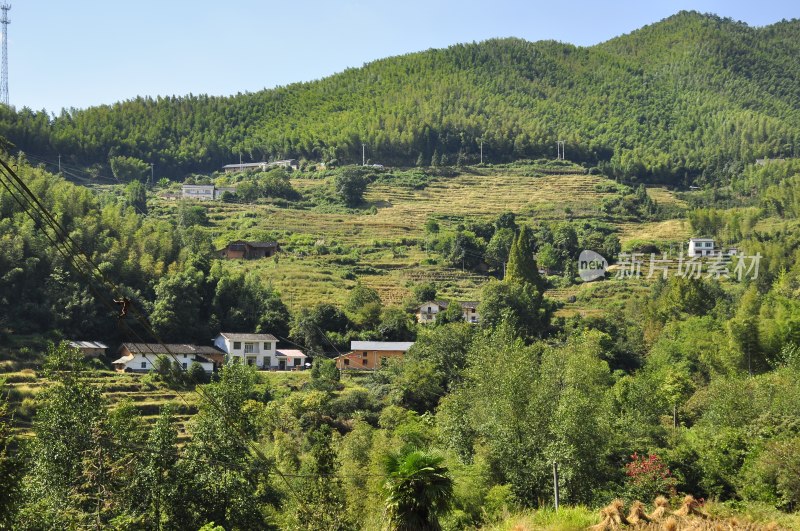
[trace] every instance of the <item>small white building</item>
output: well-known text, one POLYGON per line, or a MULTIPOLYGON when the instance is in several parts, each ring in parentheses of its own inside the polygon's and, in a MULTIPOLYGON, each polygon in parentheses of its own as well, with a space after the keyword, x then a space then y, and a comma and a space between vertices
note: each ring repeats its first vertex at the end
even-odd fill
MULTIPOLYGON (((281 363, 277 356, 277 351, 276 347, 278 340, 270 334, 237 333, 221 332, 214 340, 214 345, 226 354, 229 361, 236 361, 262 369, 280 369, 281 363)), ((288 356, 282 360, 284 370, 288 356)))
POLYGON ((712 238, 690 238, 688 248, 687 256, 691 258, 696 257, 712 256, 716 254, 715 245, 715 240, 712 238))
POLYGON ((265 171, 272 168, 281 167, 291 170, 295 170, 299 169, 299 161, 296 159, 287 159, 270 162, 262 162, 233 164, 227 164, 222 168, 225 173, 231 173, 249 171, 265 171))
POLYGON ((119 350, 120 358, 114 361, 113 365, 118 372, 128 372, 141 373, 148 372, 154 368, 159 357, 165 356, 172 362, 177 362, 182 369, 186 370, 195 362, 200 364, 207 373, 213 372, 224 360, 222 353, 211 347, 199 346, 188 344, 170 344, 124 343, 119 350))
POLYGON ((182 187, 182 198, 186 199, 205 200, 214 200, 216 196, 216 189, 215 185, 198 185, 184 184, 182 187))
POLYGON ((278 361, 278 370, 300 370, 305 369, 307 357, 302 351, 294 349, 281 349, 276 351, 276 358, 278 361))
MULTIPOLYGON (((446 310, 449 305, 448 301, 428 301, 419 306, 416 313, 417 321, 422 324, 435 323, 437 314, 446 310)), ((475 301, 461 301, 457 303, 460 304, 462 309, 462 316, 464 321, 475 324, 480 323, 480 316, 477 310, 479 302, 475 301)))

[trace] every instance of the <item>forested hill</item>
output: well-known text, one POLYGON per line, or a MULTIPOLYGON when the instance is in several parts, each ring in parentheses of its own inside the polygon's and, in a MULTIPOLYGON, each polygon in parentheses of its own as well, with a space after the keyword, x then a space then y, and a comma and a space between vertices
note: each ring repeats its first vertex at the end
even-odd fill
POLYGON ((551 41, 533 42, 516 39, 491 40, 385 59, 317 81, 228 97, 193 96, 135 100, 81 110, 62 111, 57 117, 28 109, 0 111, 0 133, 28 153, 53 157, 59 154, 83 165, 107 164, 110 156, 125 155, 155 163, 157 176, 179 177, 190 172, 213 170, 240 157, 251 160, 292 157, 323 161, 360 162, 362 142, 372 162, 401 165, 476 162, 481 138, 486 160, 493 162, 555 155, 556 140, 565 140, 568 159, 598 165, 610 175, 678 182, 718 179, 758 157, 793 157, 800 149, 800 23, 794 19, 759 28, 710 15, 683 11, 675 16, 599 45, 583 48, 551 41))

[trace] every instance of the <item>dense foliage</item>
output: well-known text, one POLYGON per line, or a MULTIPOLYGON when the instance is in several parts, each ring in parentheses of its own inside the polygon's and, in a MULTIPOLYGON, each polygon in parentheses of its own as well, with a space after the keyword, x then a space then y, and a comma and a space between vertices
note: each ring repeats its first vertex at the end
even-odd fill
POLYGON ((796 59, 800 46, 800 24, 793 19, 757 29, 729 19, 683 11, 660 22, 587 49, 550 41, 532 43, 516 39, 492 40, 385 59, 317 81, 229 97, 198 96, 143 98, 81 110, 66 108, 53 117, 46 111, 0 109, 0 132, 24 151, 51 158, 60 153, 83 165, 114 163, 139 174, 152 162, 157 175, 173 176, 218 168, 243 154, 246 159, 261 160, 294 157, 330 162, 360 162, 363 142, 371 161, 387 164, 435 166, 477 161, 481 140, 485 159, 494 162, 555 155, 556 140, 564 140, 569 160, 600 165, 607 174, 629 178, 650 178, 682 183, 723 179, 754 158, 795 156, 800 148, 800 71, 796 59))

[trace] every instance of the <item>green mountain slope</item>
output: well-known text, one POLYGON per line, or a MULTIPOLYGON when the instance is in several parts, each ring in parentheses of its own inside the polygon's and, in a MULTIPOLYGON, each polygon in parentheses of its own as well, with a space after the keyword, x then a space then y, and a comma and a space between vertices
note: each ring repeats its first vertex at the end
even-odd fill
POLYGON ((550 41, 532 43, 517 39, 492 40, 385 59, 314 82, 228 97, 139 98, 110 106, 64 111, 52 120, 45 112, 1 110, 0 132, 24 151, 42 155, 69 154, 77 164, 107 163, 109 155, 129 155, 153 162, 164 176, 211 170, 243 156, 246 161, 300 156, 316 160, 360 161, 362 142, 367 144, 371 160, 387 164, 441 163, 475 162, 481 138, 488 161, 555 156, 555 140, 565 140, 568 159, 600 165, 608 174, 643 179, 678 181, 719 178, 757 157, 794 156, 800 148, 800 21, 795 20, 758 28, 709 15, 685 12, 587 49, 550 41))

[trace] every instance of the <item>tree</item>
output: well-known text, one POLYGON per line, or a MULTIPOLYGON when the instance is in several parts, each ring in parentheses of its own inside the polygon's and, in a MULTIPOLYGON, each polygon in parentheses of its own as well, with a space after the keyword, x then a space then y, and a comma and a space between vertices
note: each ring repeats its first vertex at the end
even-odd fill
POLYGON ((339 382, 341 377, 340 371, 336 366, 336 361, 319 357, 315 359, 311 370, 312 388, 325 391, 332 391, 338 389, 340 386, 339 382))
POLYGON ((143 503, 147 528, 161 529, 163 525, 176 524, 173 515, 175 507, 181 504, 178 495, 179 489, 177 435, 171 408, 165 405, 161 410, 158 418, 151 429, 145 445, 146 450, 142 454, 142 461, 136 470, 135 489, 143 503))
POLYGON ((127 203, 141 214, 147 214, 147 194, 145 185, 137 180, 131 180, 125 188, 126 198, 127 203))
POLYGON ((455 300, 451 300, 447 302, 447 306, 444 311, 440 311, 436 316, 436 325, 439 326, 453 323, 464 322, 463 310, 461 303, 455 300))
POLYGON ((447 467, 443 465, 443 456, 427 452, 415 450, 399 454, 390 454, 385 461, 384 469, 388 477, 384 485, 389 528, 394 531, 437 531, 441 529, 439 517, 448 511, 453 500, 453 482, 448 473, 447 467))
POLYGON ((538 267, 534 258, 533 245, 533 237, 532 232, 528 226, 523 226, 510 249, 508 264, 506 269, 505 280, 517 283, 526 283, 531 285, 541 291, 543 284, 541 277, 538 272, 538 267))
POLYGON ((292 528, 326 531, 342 531, 355 528, 347 517, 346 495, 341 480, 337 476, 337 455, 332 443, 332 429, 324 424, 308 433, 307 440, 310 447, 309 458, 300 469, 307 477, 302 480, 302 486, 298 491, 303 493, 302 500, 296 500, 292 512, 292 528))
POLYGON ((412 291, 414 296, 414 301, 421 304, 421 303, 435 300, 437 293, 436 287, 434 283, 430 282, 419 284, 413 287, 412 291))
POLYGON ((196 225, 203 226, 208 225, 208 218, 205 206, 195 205, 188 201, 180 201, 178 205, 176 218, 178 226, 183 228, 192 227, 196 225))
POLYGON ((381 298, 376 290, 358 282, 354 288, 349 292, 346 309, 351 312, 356 313, 368 304, 381 304, 381 298))
MULTIPOLYGON (((0 393, 0 491, 3 495, 0 499, 0 528, 11 528, 12 517, 18 501, 18 493, 21 465, 10 452, 11 436, 11 419, 8 404, 8 398, 4 393, 0 393)), ((5 388, 5 380, 0 378, 0 390, 5 388)))
POLYGON ((366 189, 368 182, 367 178, 363 176, 361 171, 357 169, 345 169, 336 175, 334 182, 335 191, 347 206, 351 207, 355 207, 362 203, 363 199, 363 195, 366 189))
POLYGON ((150 165, 143 161, 134 157, 116 156, 109 159, 110 164, 113 175, 119 180, 123 181, 140 180, 144 177, 146 172, 150 169, 150 165))
POLYGON ((265 333, 270 333, 280 338, 286 338, 289 333, 289 312, 279 295, 271 286, 264 284, 259 275, 255 272, 247 274, 226 271, 216 266, 212 271, 212 282, 216 282, 211 308, 214 319, 220 330, 230 330, 265 333))
POLYGON ((207 326, 208 320, 202 318, 208 307, 204 298, 205 290, 205 274, 190 266, 184 271, 162 278, 155 287, 156 298, 151 318, 152 325, 157 334, 164 340, 178 342, 208 337, 210 333, 207 326))
POLYGON ((502 323, 513 329, 516 337, 531 339, 543 337, 548 334, 550 321, 553 311, 552 304, 532 285, 527 283, 503 282, 492 281, 486 284, 482 292, 481 302, 478 308, 481 318, 481 327, 488 329, 497 329, 502 323))
POLYGON ((503 227, 497 229, 487 245, 485 255, 487 263, 500 271, 503 271, 509 259, 510 251, 515 239, 515 235, 512 228, 503 227))
POLYGON ((385 308, 382 313, 377 331, 383 341, 410 341, 414 339, 415 333, 415 327, 413 319, 407 312, 400 308, 385 308))
POLYGON ((27 527, 40 528, 71 527, 93 521, 94 503, 86 494, 85 459, 89 456, 93 456, 99 448, 99 440, 95 435, 104 423, 106 411, 99 390, 86 383, 83 378, 85 370, 81 353, 63 343, 49 348, 45 371, 56 382, 44 390, 38 398, 40 405, 34 418, 34 431, 36 435, 31 444, 31 465, 24 482, 24 492, 25 504, 21 512, 21 519, 27 527))
POLYGON ((262 529, 269 520, 270 508, 277 503, 276 495, 267 478, 272 465, 252 450, 252 442, 257 433, 255 411, 248 406, 255 391, 256 372, 254 368, 241 364, 229 364, 222 368, 219 381, 204 387, 204 398, 200 401, 198 413, 193 417, 190 426, 192 437, 184 448, 184 456, 178 463, 179 475, 186 480, 181 482, 179 496, 184 502, 183 507, 172 507, 180 512, 181 528, 197 528, 212 520, 227 529, 262 529))

